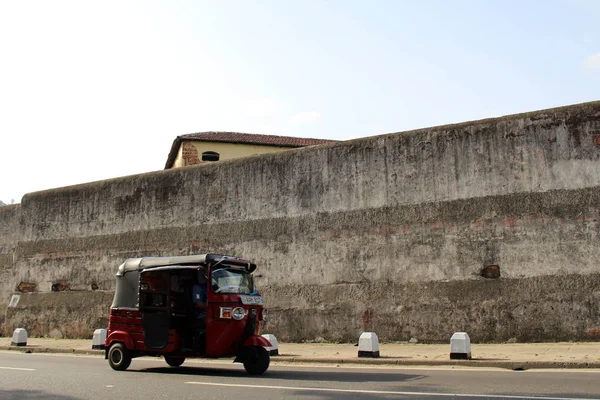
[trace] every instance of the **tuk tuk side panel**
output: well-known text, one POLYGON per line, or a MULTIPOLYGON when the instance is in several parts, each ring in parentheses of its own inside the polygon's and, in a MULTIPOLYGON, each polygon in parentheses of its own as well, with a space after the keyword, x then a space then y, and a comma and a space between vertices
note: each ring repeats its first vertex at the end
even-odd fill
POLYGON ((152 349, 148 348, 145 344, 143 334, 140 340, 137 340, 135 344, 136 350, 142 352, 146 352, 150 354, 168 354, 179 351, 182 347, 182 343, 178 334, 175 329, 169 329, 168 334, 168 344, 164 348, 160 349, 152 349))
MULTIPOLYGON (((142 324, 142 316, 140 310, 133 310, 111 309, 110 314, 106 345, 109 346, 115 340, 125 343, 129 350, 134 350, 143 352, 148 351, 156 352, 156 350, 150 350, 144 343, 144 334, 142 324)), ((176 330, 170 328, 169 333, 168 345, 158 352, 170 353, 177 350, 182 346, 176 330)))
POLYGON ((128 349, 131 350, 138 348, 137 343, 141 340, 143 344, 143 332, 141 322, 141 314, 138 310, 124 309, 119 309, 111 308, 110 312, 107 336, 107 346, 110 346, 110 342, 117 337, 121 338, 125 335, 129 339, 125 343, 128 349), (117 335, 113 335, 113 339, 109 340, 114 332, 119 334, 117 335))

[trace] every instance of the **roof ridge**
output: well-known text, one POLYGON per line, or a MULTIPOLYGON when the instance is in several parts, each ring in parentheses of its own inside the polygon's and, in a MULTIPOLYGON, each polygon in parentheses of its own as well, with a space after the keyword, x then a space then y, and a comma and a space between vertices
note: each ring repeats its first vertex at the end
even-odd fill
POLYGON ((330 139, 308 138, 305 137, 289 136, 261 133, 236 132, 234 131, 205 131, 203 132, 197 132, 180 135, 179 137, 184 138, 192 138, 198 135, 205 135, 207 136, 223 134, 230 135, 241 135, 253 137, 261 137, 282 138, 299 139, 320 141, 327 142, 335 142, 338 140, 330 139))

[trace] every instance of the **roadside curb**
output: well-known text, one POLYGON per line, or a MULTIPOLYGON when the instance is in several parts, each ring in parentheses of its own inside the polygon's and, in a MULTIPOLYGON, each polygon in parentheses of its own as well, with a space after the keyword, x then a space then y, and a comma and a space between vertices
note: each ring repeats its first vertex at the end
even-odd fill
MULTIPOLYGON (((279 355, 281 356, 272 356, 271 362, 299 363, 342 364, 346 365, 413 366, 446 366, 469 367, 498 368, 513 370, 542 369, 600 369, 600 362, 570 362, 548 361, 532 361, 520 362, 516 361, 480 360, 475 359, 469 360, 421 360, 398 358, 360 358, 352 359, 301 357, 279 355)), ((28 346, 0 346, 0 350, 20 351, 24 353, 55 353, 104 356, 105 351, 92 349, 88 350, 42 347, 28 346)))
POLYGON ((69 349, 64 349, 44 347, 24 346, 0 346, 0 350, 20 351, 26 353, 54 353, 71 354, 94 355, 104 355, 106 351, 102 350, 97 350, 89 349, 91 350, 69 349))
POLYGON ((391 358, 385 359, 367 359, 363 358, 351 359, 319 358, 278 356, 271 358, 272 362, 309 363, 343 364, 374 365, 421 366, 450 366, 469 367, 498 368, 514 370, 541 369, 600 369, 600 362, 569 362, 547 361, 532 361, 520 362, 507 360, 503 361, 479 360, 422 360, 391 358))

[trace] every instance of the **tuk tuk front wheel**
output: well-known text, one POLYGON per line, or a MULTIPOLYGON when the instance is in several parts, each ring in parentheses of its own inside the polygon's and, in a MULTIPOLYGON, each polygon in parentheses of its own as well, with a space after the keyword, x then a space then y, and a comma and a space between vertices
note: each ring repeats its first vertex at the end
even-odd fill
POLYGON ((256 346, 252 346, 245 349, 246 354, 243 363, 244 367, 249 374, 254 375, 260 375, 264 373, 268 368, 270 363, 270 357, 268 351, 264 347, 256 346))
POLYGON ((108 358, 109 364, 114 370, 123 371, 127 369, 131 363, 132 358, 126 346, 122 343, 115 343, 111 345, 108 354, 108 358))
POLYGON ((185 359, 184 357, 175 357, 165 356, 164 358, 167 364, 172 367, 178 367, 182 365, 184 363, 185 359))

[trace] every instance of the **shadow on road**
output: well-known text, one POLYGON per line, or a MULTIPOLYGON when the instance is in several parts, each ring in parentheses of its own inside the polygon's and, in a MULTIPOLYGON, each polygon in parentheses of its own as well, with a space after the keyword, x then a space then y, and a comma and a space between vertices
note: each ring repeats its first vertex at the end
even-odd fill
POLYGON ((0 389, 0 399, 5 400, 43 400, 47 399, 58 400, 79 400, 79 398, 51 393, 35 390, 6 390, 0 389))
POLYGON ((332 374, 324 370, 316 369, 312 371, 271 369, 267 371, 264 375, 258 377, 250 375, 244 370, 237 370, 221 368, 208 367, 181 367, 177 368, 165 367, 158 367, 141 369, 135 372, 146 373, 155 373, 179 375, 200 376, 214 376, 225 377, 246 378, 255 382, 259 379, 297 380, 316 381, 357 382, 388 382, 393 381, 400 382, 410 380, 417 380, 424 379, 426 375, 416 374, 390 373, 375 369, 369 370, 362 372, 347 372, 343 370, 339 370, 332 374))

